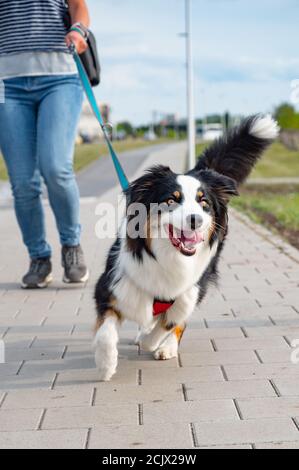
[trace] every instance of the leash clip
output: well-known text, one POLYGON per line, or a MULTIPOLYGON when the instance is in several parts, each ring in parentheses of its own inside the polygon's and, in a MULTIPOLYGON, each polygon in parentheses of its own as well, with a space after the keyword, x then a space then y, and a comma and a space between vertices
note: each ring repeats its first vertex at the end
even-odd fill
POLYGON ((107 123, 104 123, 102 127, 103 131, 107 133, 110 137, 113 135, 113 124, 109 122, 105 122, 107 123))

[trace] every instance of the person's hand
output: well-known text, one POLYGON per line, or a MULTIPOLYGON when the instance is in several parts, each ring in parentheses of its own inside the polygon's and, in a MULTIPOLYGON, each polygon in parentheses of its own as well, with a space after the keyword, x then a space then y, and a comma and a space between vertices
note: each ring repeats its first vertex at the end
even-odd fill
POLYGON ((87 48, 88 47, 87 43, 81 34, 75 31, 70 31, 66 36, 65 40, 68 47, 73 43, 75 45, 77 53, 80 54, 84 52, 87 48))

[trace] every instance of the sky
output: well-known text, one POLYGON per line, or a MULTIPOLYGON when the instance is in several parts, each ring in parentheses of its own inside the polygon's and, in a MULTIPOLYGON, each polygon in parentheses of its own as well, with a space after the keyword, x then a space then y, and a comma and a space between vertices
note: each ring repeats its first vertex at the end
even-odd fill
MULTIPOLYGON (((260 112, 271 112, 277 104, 290 100, 292 80, 299 78, 299 32, 298 28, 299 12, 299 0, 192 0, 192 24, 193 34, 196 116, 201 117, 207 114, 228 112, 244 115, 260 112)), ((102 69, 102 84, 95 89, 98 100, 111 104, 111 122, 128 120, 136 125, 150 122, 154 110, 160 115, 173 113, 181 117, 186 116, 185 41, 180 35, 185 30, 184 15, 184 0, 87 0, 91 15, 91 27, 97 39, 102 69)))

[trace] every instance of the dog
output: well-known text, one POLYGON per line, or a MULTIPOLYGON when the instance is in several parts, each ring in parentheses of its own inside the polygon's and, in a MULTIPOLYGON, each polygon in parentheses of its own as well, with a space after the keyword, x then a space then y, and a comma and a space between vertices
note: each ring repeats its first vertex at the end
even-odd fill
POLYGON ((116 373, 118 358, 117 344, 119 327, 125 319, 136 321, 142 331, 137 340, 142 350, 153 352, 156 360, 166 360, 177 356, 179 344, 185 329, 187 320, 206 295, 209 285, 217 282, 217 268, 228 230, 228 204, 231 198, 238 195, 238 188, 246 179, 262 154, 278 135, 279 127, 270 115, 255 115, 247 119, 209 146, 200 157, 194 169, 184 174, 176 174, 168 167, 159 165, 148 169, 145 174, 131 183, 126 191, 126 213, 121 224, 117 238, 110 250, 105 269, 96 286, 95 293, 97 316, 94 342, 96 363, 101 381, 108 381, 116 373), (128 230, 135 217, 131 208, 136 206, 144 208, 143 220, 137 224, 139 228, 137 236, 128 230))

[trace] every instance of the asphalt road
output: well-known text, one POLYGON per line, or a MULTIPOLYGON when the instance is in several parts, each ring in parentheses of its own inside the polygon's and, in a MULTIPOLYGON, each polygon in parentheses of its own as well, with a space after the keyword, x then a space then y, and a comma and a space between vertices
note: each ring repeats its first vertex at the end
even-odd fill
MULTIPOLYGON (((106 156, 99 159, 78 173, 77 174, 77 180, 80 192, 80 197, 99 197, 114 186, 119 184, 111 158, 106 156)), ((144 161, 151 152, 161 150, 169 144, 157 144, 154 145, 134 150, 125 152, 119 154, 120 161, 130 181, 138 168, 144 161)), ((9 182, 0 182, 0 207, 2 208, 11 206, 13 202, 9 182)), ((46 189, 44 187, 44 197, 47 197, 46 189)))
MULTIPOLYGON (((114 186, 119 184, 112 161, 110 157, 104 157, 96 161, 81 171, 77 175, 77 179, 81 197, 98 197, 114 186)), ((168 144, 158 144, 131 151, 124 152, 119 154, 120 161, 129 180, 131 179, 140 165, 144 162, 148 155, 154 151, 160 150, 168 144)))

